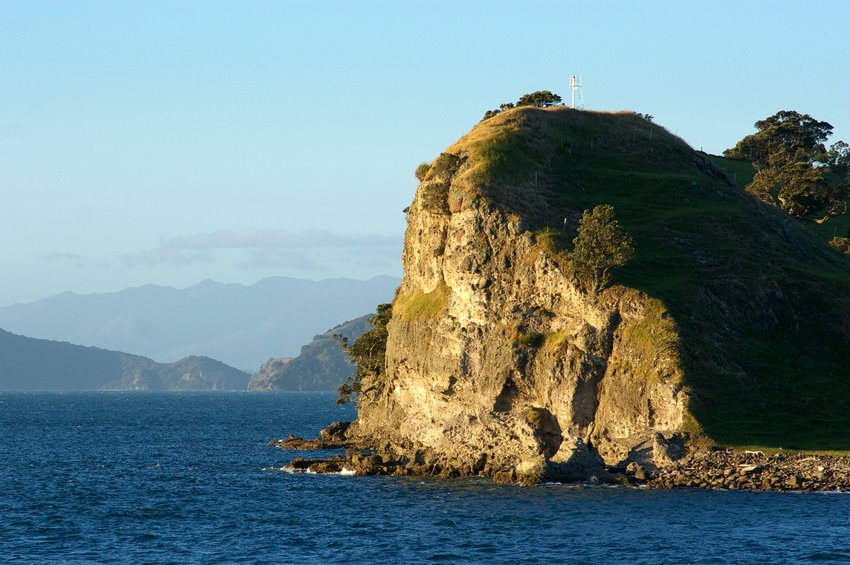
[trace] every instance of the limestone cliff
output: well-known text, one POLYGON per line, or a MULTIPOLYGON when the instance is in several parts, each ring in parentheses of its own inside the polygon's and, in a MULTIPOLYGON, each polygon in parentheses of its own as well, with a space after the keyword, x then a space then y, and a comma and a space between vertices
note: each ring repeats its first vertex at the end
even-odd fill
MULTIPOLYGON (((643 236, 640 210, 627 191, 651 178, 661 188, 648 187, 661 197, 666 181, 675 188, 675 206, 691 211, 700 195, 769 216, 767 224, 780 222, 728 182, 705 160, 672 135, 631 114, 605 115, 558 109, 517 109, 481 124, 432 163, 409 208, 403 255, 404 277, 394 301, 387 342, 385 373, 364 379, 357 420, 349 434, 381 456, 432 473, 491 476, 497 479, 526 481, 577 479, 602 472, 602 462, 611 467, 632 460, 665 465, 687 432, 704 432, 691 407, 712 402, 712 389, 693 389, 711 369, 722 375, 746 374, 745 359, 733 353, 751 327, 759 327, 780 275, 765 269, 766 287, 739 288, 740 280, 706 298, 693 289, 712 288, 703 279, 678 294, 665 293, 678 269, 698 268, 714 258, 699 242, 677 234, 643 236), (639 258, 631 277, 640 283, 645 272, 663 274, 654 297, 637 288, 655 288, 648 284, 616 284, 594 297, 572 270, 564 250, 582 209, 603 201, 616 201, 638 232, 639 258), (679 252, 686 245, 701 249, 696 255, 688 248, 679 265, 652 266, 658 260, 646 251, 653 241, 679 252), (687 309, 689 300, 731 309, 749 294, 754 302, 725 317, 687 309), (622 171, 631 162, 637 172, 622 171)), ((646 216, 669 208, 669 202, 641 202, 646 216)), ((777 331, 785 331, 787 314, 775 314, 777 331)))

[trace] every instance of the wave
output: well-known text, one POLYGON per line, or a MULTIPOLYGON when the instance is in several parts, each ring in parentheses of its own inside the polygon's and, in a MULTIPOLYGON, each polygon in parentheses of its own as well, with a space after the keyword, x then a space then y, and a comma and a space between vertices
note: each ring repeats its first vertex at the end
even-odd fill
POLYGON ((289 465, 285 465, 281 467, 265 467, 260 470, 268 473, 268 471, 281 472, 289 474, 325 475, 336 476, 356 476, 356 471, 354 470, 343 467, 339 472, 320 472, 311 471, 308 469, 294 469, 289 465))

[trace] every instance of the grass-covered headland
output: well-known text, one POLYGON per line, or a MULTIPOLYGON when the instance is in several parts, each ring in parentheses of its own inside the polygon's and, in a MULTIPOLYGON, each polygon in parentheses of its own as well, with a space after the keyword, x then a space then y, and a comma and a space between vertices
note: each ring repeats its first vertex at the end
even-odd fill
MULTIPOLYGON (((454 178, 451 189, 466 198, 487 198, 519 218, 568 263, 581 213, 601 204, 612 205, 621 226, 632 238, 635 254, 628 264, 613 272, 613 284, 636 288, 659 300, 671 314, 678 333, 685 385, 693 391, 694 428, 722 445, 809 450, 850 450, 850 258, 831 248, 811 226, 748 194, 742 187, 753 178, 750 164, 702 154, 645 117, 634 113, 597 113, 564 108, 510 107, 486 119, 446 153, 468 153, 471 165, 454 178)), ((408 315, 423 315, 438 302, 436 297, 429 302, 409 300, 408 315)), ((661 333, 669 333, 668 319, 661 333)), ((441 166, 439 158, 431 166, 441 166)))

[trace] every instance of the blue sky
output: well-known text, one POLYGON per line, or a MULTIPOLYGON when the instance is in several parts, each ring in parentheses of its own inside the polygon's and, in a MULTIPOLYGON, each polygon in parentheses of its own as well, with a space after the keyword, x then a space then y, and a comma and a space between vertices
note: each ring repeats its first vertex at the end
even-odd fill
POLYGON ((698 149, 719 153, 753 130, 752 123, 785 108, 807 113, 836 127, 831 141, 850 140, 849 3, 841 0, 804 2, 602 2, 228 1, 1 0, 0 5, 0 227, 3 271, 0 305, 29 301, 67 290, 88 294, 151 283, 185 287, 205 279, 249 283, 271 274, 314 279, 399 274, 405 208, 417 187, 413 172, 418 163, 431 160, 478 121, 485 110, 534 90, 547 89, 569 98, 569 74, 581 74, 587 109, 643 111, 698 149))

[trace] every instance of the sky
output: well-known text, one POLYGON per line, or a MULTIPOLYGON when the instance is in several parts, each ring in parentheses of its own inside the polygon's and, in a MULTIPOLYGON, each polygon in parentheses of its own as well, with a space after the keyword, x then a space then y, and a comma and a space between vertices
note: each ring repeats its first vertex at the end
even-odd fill
POLYGON ((0 306, 37 300, 61 292, 109 292, 150 283, 184 288, 206 279, 250 284, 270 275, 317 279, 401 274, 400 253, 405 224, 403 211, 416 191, 415 167, 432 159, 477 123, 486 110, 536 90, 550 90, 569 100, 570 74, 580 75, 586 109, 646 112, 697 149, 718 154, 754 130, 753 123, 780 110, 797 110, 834 125, 832 141, 850 140, 849 1, 769 1, 425 1, 89 0, 0 0, 0 306))

